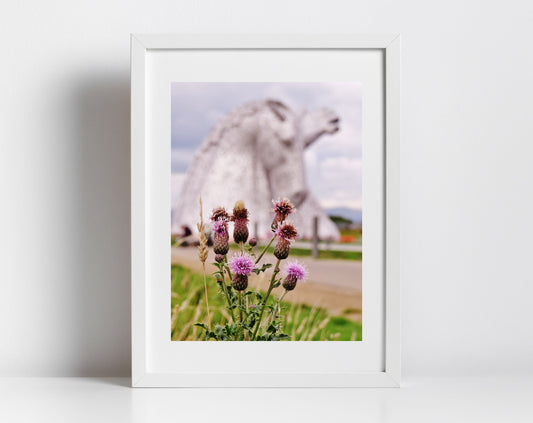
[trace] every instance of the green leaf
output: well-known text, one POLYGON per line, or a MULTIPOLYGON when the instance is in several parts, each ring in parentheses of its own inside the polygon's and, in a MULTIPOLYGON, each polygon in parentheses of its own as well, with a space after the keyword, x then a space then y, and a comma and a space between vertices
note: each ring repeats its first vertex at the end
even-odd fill
POLYGON ((273 266, 271 263, 264 263, 261 268, 257 268, 252 271, 258 275, 262 272, 264 272, 269 268, 273 266))
POLYGON ((204 330, 209 331, 209 329, 207 325, 202 323, 195 323, 194 326, 198 326, 203 328, 204 330))

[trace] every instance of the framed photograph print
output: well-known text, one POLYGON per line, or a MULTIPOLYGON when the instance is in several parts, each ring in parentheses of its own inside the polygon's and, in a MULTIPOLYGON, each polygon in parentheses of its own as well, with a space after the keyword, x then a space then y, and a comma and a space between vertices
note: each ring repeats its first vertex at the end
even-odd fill
POLYGON ((131 44, 132 386, 143 387, 392 387, 400 384, 399 188, 400 108, 400 36, 162 35, 132 35, 131 44))

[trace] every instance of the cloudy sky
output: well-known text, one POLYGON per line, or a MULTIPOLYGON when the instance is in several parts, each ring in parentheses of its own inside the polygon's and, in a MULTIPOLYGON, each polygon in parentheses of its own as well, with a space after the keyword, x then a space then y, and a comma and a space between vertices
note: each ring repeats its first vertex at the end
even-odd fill
POLYGON ((362 151, 361 128, 362 86, 357 82, 333 82, 331 83, 172 83, 171 90, 172 200, 172 204, 176 203, 186 171, 192 160, 193 154, 217 120, 245 102, 269 98, 282 101, 294 110, 304 109, 311 110, 328 108, 336 112, 340 117, 340 131, 333 135, 325 135, 305 151, 305 159, 309 186, 324 208, 338 207, 361 208, 361 157, 362 151))

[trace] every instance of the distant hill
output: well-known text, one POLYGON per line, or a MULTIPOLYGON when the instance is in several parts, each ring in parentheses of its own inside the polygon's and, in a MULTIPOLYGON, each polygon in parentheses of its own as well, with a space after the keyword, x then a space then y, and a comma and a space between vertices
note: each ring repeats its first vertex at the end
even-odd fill
POLYGON ((331 208, 324 210, 328 216, 340 216, 346 219, 350 220, 354 223, 362 223, 362 210, 348 208, 346 207, 339 207, 335 208, 331 208))

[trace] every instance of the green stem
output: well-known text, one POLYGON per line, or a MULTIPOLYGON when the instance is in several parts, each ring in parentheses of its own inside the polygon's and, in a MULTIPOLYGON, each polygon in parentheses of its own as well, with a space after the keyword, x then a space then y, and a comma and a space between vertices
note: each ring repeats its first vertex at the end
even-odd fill
POLYGON ((231 282, 233 278, 232 277, 231 271, 230 271, 228 263, 227 258, 228 257, 224 256, 224 264, 225 262, 224 266, 227 272, 230 279, 231 282))
POLYGON ((241 308, 243 304, 242 299, 242 292, 239 291, 238 294, 239 314, 239 324, 240 322, 238 333, 238 338, 239 340, 244 339, 243 317, 243 312, 241 308))
POLYGON ((279 259, 278 259, 273 272, 269 287, 266 294, 261 310, 258 321, 257 326, 254 331, 252 338, 252 340, 255 340, 259 329, 261 325, 261 322, 266 305, 267 301, 274 286, 276 276, 279 271, 279 265, 281 260, 279 259))
POLYGON ((269 242, 262 251, 258 258, 256 259, 255 264, 257 264, 261 259, 274 240, 276 236, 274 235, 269 242))
MULTIPOLYGON (((249 313, 249 307, 248 296, 245 296, 245 305, 247 317, 248 319, 249 313)), ((248 330, 246 330, 244 335, 244 339, 245 341, 249 341, 250 331, 248 330)))
POLYGON ((281 314, 281 303, 284 297, 287 293, 289 291, 285 290, 278 300, 276 310, 271 319, 270 323, 275 322, 273 321, 277 318, 278 314, 281 314))
POLYGON ((242 294, 239 290, 238 295, 239 313, 239 320, 242 327, 243 319, 243 313, 241 308, 239 307, 242 307, 242 294))
POLYGON ((231 307, 231 303, 225 280, 224 266, 221 263, 220 268, 220 269, 222 273, 222 284, 224 293, 226 297, 227 303, 231 313, 232 321, 233 322, 235 322, 235 318, 233 309, 229 307, 231 307))

